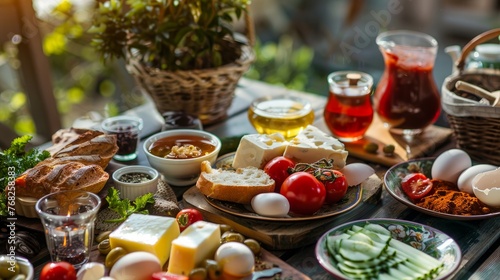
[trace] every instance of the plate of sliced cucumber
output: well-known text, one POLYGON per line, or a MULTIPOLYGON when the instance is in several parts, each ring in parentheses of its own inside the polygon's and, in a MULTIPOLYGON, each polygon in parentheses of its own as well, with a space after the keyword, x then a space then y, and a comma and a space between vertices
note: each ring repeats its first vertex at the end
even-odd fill
POLYGON ((316 245, 316 256, 319 263, 337 279, 407 279, 447 279, 458 267, 462 258, 462 254, 458 245, 451 237, 440 231, 426 225, 398 219, 369 219, 350 222, 334 228, 326 232, 318 241, 316 245))

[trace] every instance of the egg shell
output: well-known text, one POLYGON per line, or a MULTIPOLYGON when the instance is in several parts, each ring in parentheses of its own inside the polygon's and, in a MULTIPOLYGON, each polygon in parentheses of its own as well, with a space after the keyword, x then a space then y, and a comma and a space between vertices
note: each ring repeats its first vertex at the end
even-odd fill
POLYGON ((474 195, 482 202, 488 206, 496 208, 500 207, 500 168, 491 171, 487 171, 479 174, 474 177, 472 181, 472 187, 474 195))
POLYGON ((375 171, 371 166, 363 163, 352 163, 347 165, 339 171, 344 175, 349 186, 355 186, 360 184, 376 172, 375 171))
POLYGON ((109 276, 117 280, 149 280, 152 274, 156 272, 163 271, 159 259, 154 254, 147 252, 133 252, 126 255, 121 258, 115 263, 111 269, 109 276))
POLYGON ((472 180, 477 174, 488 171, 494 170, 498 167, 490 164, 479 164, 470 167, 463 171, 460 175, 457 182, 457 185, 460 191, 469 193, 470 194, 474 194, 472 188, 472 180))
POLYGON ((458 178, 463 171, 472 166, 472 162, 470 157, 465 151, 458 149, 450 149, 440 154, 435 160, 432 166, 431 171, 431 175, 433 179, 438 179, 450 182, 457 184, 458 178))
POLYGON ((241 243, 237 242, 228 242, 221 245, 217 250, 214 258, 218 263, 221 268, 221 271, 233 277, 244 277, 249 275, 253 272, 255 263, 254 255, 250 249, 245 245, 241 243))
POLYGON ((78 270, 77 276, 77 280, 90 280, 101 279, 105 274, 105 266, 101 263, 94 262, 90 262, 85 264, 78 270))
POLYGON ((281 194, 277 193, 262 193, 253 197, 251 201, 251 205, 253 210, 258 214, 263 216, 272 217, 283 217, 287 215, 290 209, 290 204, 286 197, 281 194))

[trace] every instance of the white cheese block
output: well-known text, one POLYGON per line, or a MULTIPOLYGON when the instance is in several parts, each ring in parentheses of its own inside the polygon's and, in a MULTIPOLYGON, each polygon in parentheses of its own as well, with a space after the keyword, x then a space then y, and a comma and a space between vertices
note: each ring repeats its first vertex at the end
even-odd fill
POLYGON ((170 255, 171 242, 180 235, 180 231, 179 226, 175 218, 169 217, 150 215, 136 214, 132 214, 115 230, 109 236, 111 248, 122 247, 128 252, 145 251, 156 255, 160 261, 161 265, 165 264, 170 255))
POLYGON ((337 139, 325 133, 316 127, 311 125, 309 125, 290 141, 284 152, 284 156, 291 159, 297 163, 312 163, 322 159, 333 159, 334 169, 340 169, 345 166, 348 153, 345 149, 343 144, 337 139))
POLYGON ((170 253, 170 258, 168 266, 168 272, 181 275, 188 275, 191 270, 201 265, 205 259, 213 259, 214 255, 220 244, 220 240, 221 234, 219 225, 213 223, 202 221, 198 221, 186 228, 177 238, 172 241, 172 245, 170 253))
POLYGON ((243 136, 236 151, 233 163, 233 168, 243 168, 251 166, 258 168, 263 169, 266 163, 277 156, 282 156, 288 143, 282 134, 278 133, 271 134, 252 134, 243 136))

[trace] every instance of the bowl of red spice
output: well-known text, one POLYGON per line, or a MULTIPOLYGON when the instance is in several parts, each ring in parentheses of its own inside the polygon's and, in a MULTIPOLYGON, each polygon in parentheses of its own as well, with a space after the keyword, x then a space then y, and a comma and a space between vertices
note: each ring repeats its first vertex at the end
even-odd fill
POLYGON ((157 187, 159 178, 159 174, 157 170, 151 167, 147 166, 135 165, 128 166, 122 167, 115 171, 112 176, 114 183, 114 187, 118 190, 120 194, 120 198, 124 199, 128 199, 132 201, 136 198, 143 195, 147 193, 153 193, 153 194, 157 191, 157 187))

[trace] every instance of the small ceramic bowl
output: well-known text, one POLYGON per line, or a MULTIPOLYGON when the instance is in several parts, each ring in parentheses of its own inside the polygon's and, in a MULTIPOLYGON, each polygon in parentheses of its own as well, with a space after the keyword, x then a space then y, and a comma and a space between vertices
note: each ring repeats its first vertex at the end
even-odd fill
POLYGON ((221 147, 221 142, 219 138, 212 134, 202 130, 188 129, 176 129, 161 132, 153 135, 146 140, 143 145, 143 149, 151 166, 157 170, 163 175, 166 182, 173 186, 187 186, 195 184, 201 172, 201 162, 208 161, 213 165, 217 158, 221 147), (190 144, 192 139, 201 139, 205 142, 215 146, 213 150, 207 154, 202 155, 198 157, 188 158, 168 158, 155 155, 149 151, 151 147, 156 141, 162 139, 164 140, 171 137, 177 140, 182 140, 182 144, 190 144))
POLYGON ((114 183, 115 188, 120 192, 120 198, 124 199, 128 199, 132 201, 136 198, 143 195, 147 193, 156 193, 159 178, 159 174, 157 170, 148 166, 133 165, 129 166, 122 167, 115 171, 112 176, 114 183))
POLYGON ((16 202, 15 206, 16 214, 20 216, 23 216, 29 218, 38 218, 38 215, 35 209, 35 205, 38 199, 31 197, 16 196, 15 202, 16 202))
POLYGON ((4 263, 5 262, 10 266, 14 265, 15 266, 19 266, 19 273, 25 276, 26 277, 22 279, 31 280, 35 279, 34 278, 34 269, 32 264, 25 258, 17 256, 1 255, 0 256, 0 263, 4 263))
POLYGON ((472 183, 472 189, 474 194, 480 201, 489 206, 496 208, 500 208, 500 168, 495 170, 480 173, 473 178, 472 183))

